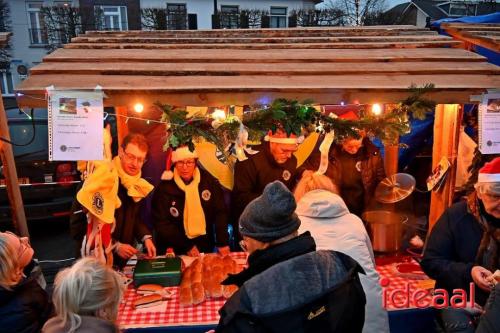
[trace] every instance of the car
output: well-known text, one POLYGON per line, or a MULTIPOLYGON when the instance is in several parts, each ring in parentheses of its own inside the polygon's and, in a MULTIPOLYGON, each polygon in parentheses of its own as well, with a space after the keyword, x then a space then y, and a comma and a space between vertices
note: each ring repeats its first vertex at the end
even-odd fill
MULTIPOLYGON (((70 210, 78 188, 80 181, 75 162, 71 161, 48 161, 48 142, 47 109, 33 109, 33 120, 28 116, 32 110, 21 110, 17 108, 10 108, 6 110, 11 141, 22 146, 12 146, 26 216, 28 223, 62 218, 70 216, 70 210), (31 141, 28 145, 21 145, 31 141)), ((12 225, 11 211, 5 185, 5 180, 3 172, 3 166, 0 166, 0 230, 11 229, 12 225)))

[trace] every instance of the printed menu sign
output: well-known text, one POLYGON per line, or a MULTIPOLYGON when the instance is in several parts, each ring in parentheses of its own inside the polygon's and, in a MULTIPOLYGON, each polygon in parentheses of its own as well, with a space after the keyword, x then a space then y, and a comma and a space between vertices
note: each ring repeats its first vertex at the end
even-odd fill
POLYGON ((484 94, 482 102, 479 106, 479 149, 482 154, 496 154, 500 153, 500 93, 493 94, 484 94))
POLYGON ((49 91, 48 110, 49 150, 49 161, 103 160, 103 93, 98 91, 94 92, 68 91, 49 91))

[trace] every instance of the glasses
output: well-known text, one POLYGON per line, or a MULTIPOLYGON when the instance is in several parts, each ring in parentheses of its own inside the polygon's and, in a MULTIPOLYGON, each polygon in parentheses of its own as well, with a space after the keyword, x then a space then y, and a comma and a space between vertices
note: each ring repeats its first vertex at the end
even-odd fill
POLYGON ((147 160, 144 158, 140 158, 135 156, 135 155, 128 153, 124 151, 123 152, 126 159, 132 162, 137 162, 139 164, 144 164, 147 160))
POLYGON ((185 161, 180 161, 176 162, 180 167, 184 166, 191 167, 195 165, 196 161, 192 160, 183 160, 185 161))
POLYGON ((31 248, 30 242, 28 237, 20 237, 17 235, 9 231, 4 232, 18 239, 19 241, 18 255, 18 259, 22 257, 25 251, 31 248))

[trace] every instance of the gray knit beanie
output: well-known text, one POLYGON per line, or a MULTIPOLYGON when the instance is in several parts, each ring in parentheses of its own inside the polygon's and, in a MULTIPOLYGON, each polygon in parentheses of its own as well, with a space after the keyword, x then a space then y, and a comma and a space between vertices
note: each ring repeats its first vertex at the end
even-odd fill
POLYGON ((296 202, 294 196, 282 182, 278 181, 274 181, 265 187, 262 195, 258 197, 249 203, 244 210, 239 219, 239 228, 240 234, 264 242, 270 242, 288 235, 299 229, 300 224, 300 220, 295 212, 296 206, 296 202))

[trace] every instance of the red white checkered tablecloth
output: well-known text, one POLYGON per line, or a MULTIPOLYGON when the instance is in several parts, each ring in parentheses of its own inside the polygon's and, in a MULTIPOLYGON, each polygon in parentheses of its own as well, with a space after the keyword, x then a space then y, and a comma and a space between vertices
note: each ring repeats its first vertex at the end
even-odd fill
MULTIPOLYGON (((166 310, 162 312, 153 312, 135 311, 133 304, 134 300, 139 297, 134 288, 130 287, 126 292, 118 314, 117 324, 122 329, 145 327, 172 326, 189 326, 218 324, 219 318, 218 310, 226 303, 224 298, 206 300, 201 304, 185 307, 179 305, 178 287, 170 287, 165 289, 173 293, 173 299, 166 301, 166 310)), ((241 252, 237 253, 231 253, 232 257, 237 260, 245 260, 247 254, 241 252)))
MULTIPOLYGON (((375 267, 376 268, 380 276, 381 287, 382 285, 383 298, 387 302, 385 307, 388 311, 401 310, 407 308, 404 304, 407 297, 409 302, 409 308, 416 308, 416 306, 413 302, 411 297, 408 298, 405 291, 408 290, 410 295, 418 289, 423 291, 427 287, 433 284, 433 281, 421 271, 421 276, 409 277, 398 273, 395 267, 398 263, 394 263, 375 267), (397 289, 405 292, 399 292, 394 298, 396 306, 393 303, 390 296, 392 292, 397 289), (408 284, 409 289, 405 289, 408 284), (400 295, 404 293, 404 296, 400 295)), ((429 295, 423 298, 421 302, 429 303, 432 297, 429 291, 429 295)), ((418 264, 415 260, 412 259, 411 263, 418 264)))

